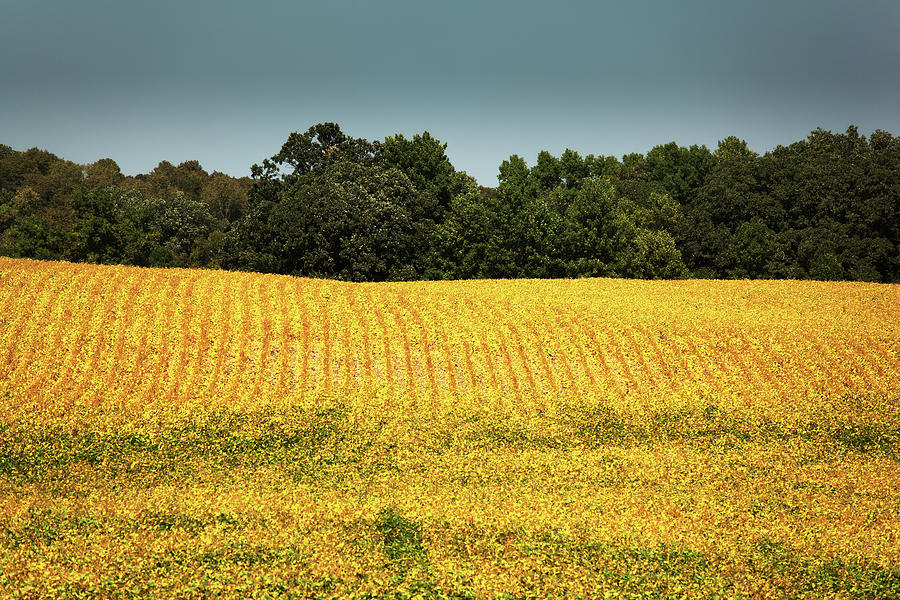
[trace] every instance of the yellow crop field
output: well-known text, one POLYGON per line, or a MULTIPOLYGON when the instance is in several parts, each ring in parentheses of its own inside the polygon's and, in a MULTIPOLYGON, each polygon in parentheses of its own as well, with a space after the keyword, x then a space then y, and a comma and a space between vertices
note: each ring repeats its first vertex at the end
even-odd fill
POLYGON ((99 266, 0 258, 0 596, 14 598, 408 598, 782 598, 895 598, 900 591, 900 287, 882 284, 769 281, 499 280, 362 284, 234 272, 99 266))

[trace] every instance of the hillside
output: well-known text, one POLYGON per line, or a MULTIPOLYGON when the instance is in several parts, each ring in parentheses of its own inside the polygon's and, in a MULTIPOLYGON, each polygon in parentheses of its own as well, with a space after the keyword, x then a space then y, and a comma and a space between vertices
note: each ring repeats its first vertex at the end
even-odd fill
POLYGON ((144 594, 242 597, 252 592, 273 597, 386 593, 397 588, 456 597, 623 593, 735 597, 833 593, 840 597, 885 597, 900 590, 900 426, 900 287, 886 284, 780 281, 490 280, 400 283, 352 283, 237 272, 104 266, 0 258, 0 592, 11 597, 144 594))

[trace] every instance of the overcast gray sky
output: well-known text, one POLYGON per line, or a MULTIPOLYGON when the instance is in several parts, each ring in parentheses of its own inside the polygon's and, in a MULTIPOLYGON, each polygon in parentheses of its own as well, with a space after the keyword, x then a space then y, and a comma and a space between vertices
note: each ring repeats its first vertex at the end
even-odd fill
POLYGON ((486 185, 495 185, 499 163, 514 152, 532 163, 540 149, 621 156, 670 141, 714 147, 719 139, 736 134, 760 152, 801 139, 818 127, 840 132, 855 123, 866 135, 879 128, 900 135, 900 3, 895 0, 815 0, 545 1, 281 0, 229 1, 10 0, 0 4, 0 142, 19 150, 37 146, 80 164, 111 156, 127 174, 150 171, 160 161, 199 160, 206 169, 247 176, 250 165, 276 153, 289 134, 323 121, 336 121, 347 134, 372 140, 399 133, 409 136, 426 130, 447 144, 451 162, 486 185))

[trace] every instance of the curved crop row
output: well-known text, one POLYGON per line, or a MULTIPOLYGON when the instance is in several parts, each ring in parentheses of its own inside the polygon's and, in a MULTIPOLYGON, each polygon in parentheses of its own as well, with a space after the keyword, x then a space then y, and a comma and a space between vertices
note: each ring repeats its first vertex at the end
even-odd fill
POLYGON ((3 260, 3 336, 0 340, 0 371, 5 388, 44 408, 195 403, 222 406, 265 406, 288 399, 298 403, 319 402, 334 396, 381 390, 440 405, 466 398, 508 397, 527 405, 542 405, 548 398, 573 397, 652 403, 664 396, 668 402, 716 393, 736 404, 774 403, 827 393, 892 393, 900 389, 900 335, 894 325, 900 318, 897 287, 859 283, 827 284, 805 282, 623 282, 614 280, 355 284, 247 274, 181 270, 161 271, 3 260), (645 288, 672 298, 666 305, 648 301, 645 288), (773 299, 771 310, 761 311, 767 299, 773 299))
POLYGON ((360 284, 234 272, 127 268, 0 258, 0 596, 14 598, 144 597, 449 598, 572 597, 773 598, 895 598, 900 593, 900 286, 855 283, 736 281, 523 280, 360 284))

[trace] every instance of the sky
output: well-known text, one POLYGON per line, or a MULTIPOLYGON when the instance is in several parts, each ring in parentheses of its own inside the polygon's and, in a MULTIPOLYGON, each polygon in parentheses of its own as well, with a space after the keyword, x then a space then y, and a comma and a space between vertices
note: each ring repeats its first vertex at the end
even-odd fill
POLYGON ((674 141, 683 146, 702 143, 714 151, 718 140, 735 134, 759 153, 806 138, 816 127, 842 133, 853 123, 866 135, 879 128, 900 135, 900 3, 895 0, 783 0, 577 1, 289 0, 213 1, 32 0, 0 3, 0 142, 21 151, 36 146, 83 165, 110 156, 129 175, 149 172, 161 161, 198 160, 207 171, 249 176, 249 166, 277 153, 289 134, 322 122, 337 122, 347 135, 374 140, 401 133, 408 137, 426 131, 446 144, 449 160, 484 185, 495 186, 499 164, 514 153, 533 164, 540 149, 559 155, 567 148, 586 154, 619 156, 674 141))

